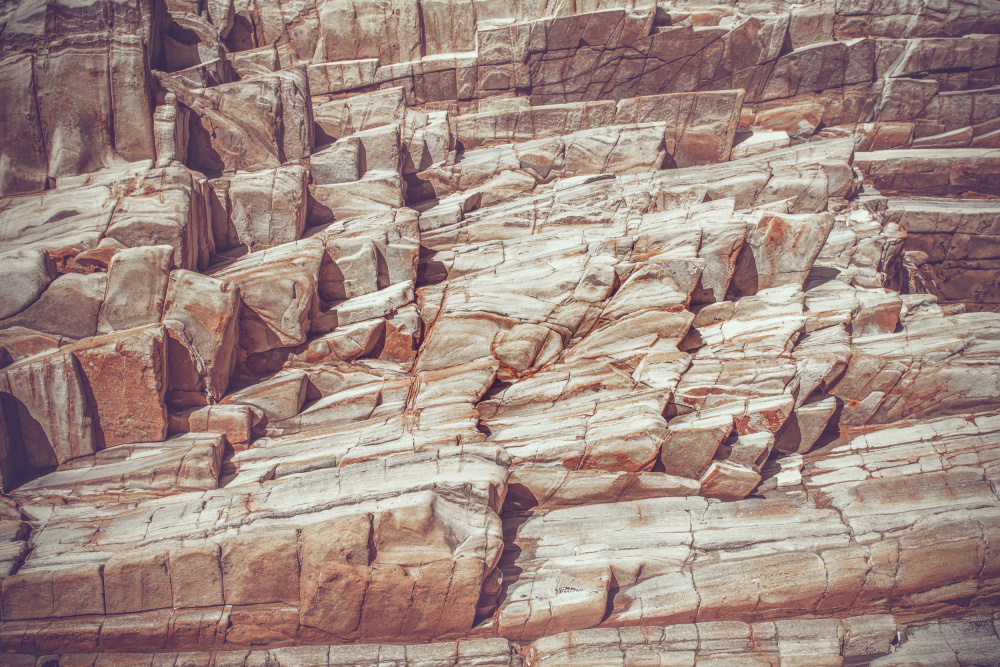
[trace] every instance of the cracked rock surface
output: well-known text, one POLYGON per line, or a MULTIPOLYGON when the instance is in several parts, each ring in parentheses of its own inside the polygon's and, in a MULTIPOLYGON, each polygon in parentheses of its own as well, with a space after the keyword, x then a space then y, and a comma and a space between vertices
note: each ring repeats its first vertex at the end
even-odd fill
POLYGON ((663 665, 1000 665, 1000 4, 995 0, 920 2, 897 0, 599 0, 595 2, 459 0, 30 0, 0 5, 0 664, 32 666, 553 667, 663 665))

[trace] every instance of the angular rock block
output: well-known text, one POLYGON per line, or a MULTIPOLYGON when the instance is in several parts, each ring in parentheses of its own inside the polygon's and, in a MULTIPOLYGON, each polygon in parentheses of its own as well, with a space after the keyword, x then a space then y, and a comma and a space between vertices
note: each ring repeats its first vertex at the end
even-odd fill
MULTIPOLYGON (((985 561, 968 551, 969 557, 922 568, 945 544, 958 539, 972 549, 986 538, 968 523, 952 523, 949 514, 956 506, 971 507, 985 498, 987 485, 958 470, 943 470, 920 481, 923 473, 894 468, 891 452, 905 442, 915 451, 943 451, 950 457, 982 449, 980 435, 996 428, 995 415, 937 421, 928 426, 894 426, 858 437, 803 470, 802 487, 822 496, 825 507, 789 504, 781 498, 707 504, 703 499, 658 499, 561 509, 510 524, 508 535, 517 548, 507 551, 500 564, 506 590, 500 597, 500 622, 506 636, 527 639, 551 627, 593 624, 585 609, 617 627, 658 619, 716 621, 744 618, 788 618, 809 609, 828 613, 844 608, 878 610, 891 600, 930 607, 957 594, 975 599, 978 585, 961 583, 965 577, 993 576, 994 569, 979 571, 985 561), (596 589, 560 586, 565 572, 597 572, 609 566, 618 586, 599 596, 596 589), (757 521, 766 522, 773 541, 745 540, 757 521), (925 495, 919 508, 898 494, 900 490, 920 487, 925 495), (879 476, 849 478, 845 473, 852 465, 879 476), (886 529, 903 531, 887 544, 876 536, 886 529), (579 536, 576 542, 552 533, 562 527, 579 536), (962 489, 959 501, 943 490, 951 483, 962 489), (869 569, 873 558, 882 564, 875 579, 869 569), (856 543, 843 539, 848 535, 871 535, 856 543), (757 581, 752 590, 732 584, 757 581), (582 543, 599 546, 580 550, 582 543), (691 574, 680 567, 688 562, 691 574)), ((588 582, 600 581, 596 573, 588 582)))
POLYGON ((659 627, 645 626, 615 630, 597 629, 558 634, 530 643, 539 666, 571 665, 592 666, 643 661, 656 661, 662 664, 723 661, 767 661, 780 664, 795 664, 799 661, 836 664, 847 658, 888 658, 897 634, 897 622, 890 614, 804 621, 777 620, 750 624, 741 622, 707 622, 659 627))
POLYGON ((47 189, 49 179, 95 172, 117 160, 135 161, 155 158, 151 90, 147 80, 154 36, 154 20, 150 5, 134 5, 116 15, 116 21, 99 20, 100 10, 83 10, 75 17, 71 8, 58 4, 51 19, 29 7, 12 8, 8 22, 13 26, 5 41, 5 61, 0 67, 0 76, 7 91, 0 114, 8 121, 4 125, 0 197, 37 192, 47 189))
POLYGON ((22 486, 16 491, 20 501, 47 500, 54 497, 74 500, 85 499, 94 500, 117 494, 134 498, 213 489, 217 487, 223 449, 223 440, 219 435, 203 433, 172 438, 163 442, 119 445, 100 450, 91 457, 78 457, 73 460, 72 467, 45 475, 22 486))
MULTIPOLYGON (((376 288, 381 289, 407 281, 416 282, 421 237, 417 213, 409 208, 390 212, 366 215, 330 225, 316 237, 323 240, 327 250, 321 270, 320 295, 324 300, 339 300, 338 296, 343 288, 345 298, 349 298, 346 282, 351 279, 365 282, 350 289, 356 297, 369 292, 370 281, 374 279, 376 288), (343 252, 350 252, 357 247, 367 248, 366 239, 373 243, 376 266, 374 275, 366 268, 359 266, 352 271, 343 252), (342 289, 338 284, 342 279, 345 283, 342 289)), ((363 249, 357 261, 368 262, 372 259, 363 249)))
POLYGON ((179 269, 171 272, 162 319, 168 335, 168 379, 167 398, 172 404, 198 404, 217 400, 225 394, 236 359, 235 354, 241 310, 241 297, 239 287, 204 275, 179 269))
POLYGON ((237 449, 244 449, 254 437, 254 429, 261 420, 261 410, 247 405, 212 405, 208 406, 192 408, 170 413, 168 422, 170 433, 193 433, 206 432, 223 434, 227 442, 237 449))
POLYGON ((310 170, 313 181, 316 185, 327 185, 357 181, 362 176, 361 165, 361 143, 355 138, 348 137, 328 147, 313 154, 310 159, 310 170))
POLYGON ((292 418, 299 413, 307 396, 307 375, 302 371, 292 369, 275 375, 244 389, 231 393, 223 399, 223 404, 246 405, 259 410, 268 421, 274 422, 292 418))
POLYGON ((100 312, 106 296, 108 275, 99 273, 87 275, 71 273, 62 275, 51 282, 31 305, 9 318, 0 321, 1 327, 22 327, 52 335, 76 339, 81 339, 93 336, 98 332, 100 312))
POLYGON ((735 91, 643 96, 614 102, 581 102, 466 114, 462 114, 451 120, 452 132, 467 151, 479 147, 559 136, 582 130, 593 130, 600 127, 652 122, 665 122, 675 142, 674 163, 682 167, 728 161, 743 98, 735 91))
POLYGON ((176 96, 177 101, 193 113, 187 151, 189 163, 193 168, 210 175, 237 170, 251 171, 280 167, 285 161, 308 157, 313 145, 314 130, 305 67, 286 69, 208 88, 189 89, 171 76, 162 73, 157 75, 161 85, 176 96))
POLYGON ((212 277, 238 287, 243 304, 240 314, 239 344, 241 348, 251 353, 305 342, 319 278, 320 267, 325 251, 324 243, 315 239, 305 239, 252 253, 213 273, 212 277))
POLYGON ((99 448, 93 425, 93 410, 88 401, 79 364, 71 353, 54 353, 40 358, 36 357, 10 366, 3 370, 3 404, 7 438, 7 451, 4 481, 18 478, 23 472, 49 468, 84 455, 91 454, 99 448))
POLYGON ((168 282, 173 264, 174 249, 170 246, 152 246, 125 249, 115 254, 108 268, 108 286, 98 319, 98 332, 105 333, 158 323, 162 314, 168 282))
POLYGON ((413 183, 418 184, 412 195, 415 201, 439 199, 459 191, 475 190, 482 192, 486 201, 493 202, 524 192, 530 192, 537 183, 584 174, 606 173, 625 174, 660 169, 667 155, 673 154, 674 142, 672 138, 667 142, 665 123, 634 123, 582 131, 550 139, 541 139, 489 149, 468 152, 459 164, 435 166, 415 174, 413 183))
MULTIPOLYGON (((349 97, 322 103, 314 106, 314 117, 318 132, 333 140, 337 140, 368 129, 394 124, 403 121, 406 108, 402 87, 364 94, 353 95, 349 97)), ((314 94, 321 94, 321 85, 314 85, 311 78, 310 86, 314 94)))
POLYGON ((95 438, 104 447, 125 443, 162 441, 166 436, 167 428, 166 410, 163 401, 167 383, 167 337, 165 326, 155 325, 117 332, 78 343, 67 348, 77 360, 82 378, 87 387, 88 401, 94 410, 95 438))
POLYGON ((251 173, 239 173, 231 179, 228 192, 231 223, 239 243, 252 252, 298 240, 305 228, 307 196, 307 172, 303 167, 296 166, 251 173))
POLYGON ((920 195, 956 195, 968 192, 979 193, 983 195, 996 195, 1000 189, 996 176, 1000 152, 994 149, 971 149, 924 149, 879 151, 857 154, 855 160, 858 167, 877 189, 889 195, 905 192, 920 195))
POLYGON ((170 166, 151 170, 137 178, 128 195, 122 198, 112 216, 106 235, 127 247, 169 245, 174 248, 173 262, 175 267, 192 270, 206 267, 210 248, 208 212, 206 206, 206 181, 201 175, 182 166, 170 166))
POLYGON ((317 185, 312 189, 312 202, 309 221, 312 226, 378 213, 388 213, 403 206, 405 184, 397 171, 368 171, 359 180, 317 185))
POLYGON ((163 401, 166 384, 166 335, 163 327, 157 325, 112 333, 31 357, 3 369, 3 405, 8 435, 8 474, 13 477, 28 471, 50 468, 109 446, 138 441, 160 441, 166 437, 166 412, 163 401))
POLYGON ((27 251, 14 254, 7 254, 4 258, 5 267, 3 276, 4 282, 7 288, 0 300, 0 317, 5 319, 21 312, 33 303, 44 291, 52 280, 48 274, 44 255, 36 251, 27 251))
MULTIPOLYGON (((497 510, 506 489, 505 457, 494 448, 453 448, 446 463, 437 453, 405 454, 286 479, 266 490, 238 487, 209 492, 229 510, 257 506, 262 513, 249 523, 233 514, 227 517, 195 510, 179 523, 175 517, 137 532, 127 529, 140 516, 152 517, 187 506, 192 494, 168 495, 155 500, 137 502, 131 517, 121 513, 107 519, 119 526, 115 545, 90 541, 90 564, 66 568, 57 564, 68 552, 58 544, 64 530, 81 530, 94 536, 91 524, 104 510, 95 504, 87 517, 58 516, 48 524, 50 533, 36 535, 43 556, 4 581, 4 619, 36 619, 110 613, 123 628, 141 627, 143 610, 162 608, 184 609, 235 605, 234 613, 242 609, 268 611, 269 619, 234 618, 225 640, 236 646, 260 642, 249 634, 251 622, 273 627, 274 615, 291 613, 291 631, 295 636, 338 639, 423 638, 467 632, 471 628, 481 584, 498 559, 502 546, 497 510), (302 518, 293 525, 277 527, 262 518, 283 516, 292 509, 302 518), (218 523, 206 533, 198 523, 218 523), (43 593, 42 604, 29 602, 43 593)), ((109 466, 128 466, 130 461, 93 465, 94 476, 109 466)), ((141 639, 135 645, 109 635, 110 645, 142 647, 141 639)))

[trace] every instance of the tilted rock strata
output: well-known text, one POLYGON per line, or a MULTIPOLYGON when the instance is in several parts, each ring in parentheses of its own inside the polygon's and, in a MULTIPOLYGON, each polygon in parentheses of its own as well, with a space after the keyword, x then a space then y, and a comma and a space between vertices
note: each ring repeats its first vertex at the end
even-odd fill
MULTIPOLYGON (((445 667, 472 665, 483 667, 523 667, 527 665, 605 666, 653 661, 659 664, 697 665, 739 660, 765 665, 866 663, 875 665, 906 664, 992 664, 1000 655, 1000 637, 996 628, 996 616, 918 623, 906 626, 887 614, 833 619, 747 623, 722 621, 670 626, 590 630, 562 633, 521 646, 498 638, 411 645, 366 644, 357 645, 284 647, 269 650, 161 652, 153 654, 64 654, 57 657, 62 663, 83 665, 136 663, 232 666, 251 664, 294 664, 309 667, 353 667, 357 665, 401 665, 418 664, 445 667)), ((9 664, 36 667, 52 657, 37 658, 29 654, 7 654, 9 664)))
POLYGON ((992 664, 1000 661, 997 460, 1000 419, 997 164, 1000 160, 1000 7, 993 0, 921 6, 898 2, 612 4, 306 0, 298 4, 207 0, 41 0, 0 8, 0 175, 0 644, 10 664, 279 664, 572 665, 647 664, 992 664))

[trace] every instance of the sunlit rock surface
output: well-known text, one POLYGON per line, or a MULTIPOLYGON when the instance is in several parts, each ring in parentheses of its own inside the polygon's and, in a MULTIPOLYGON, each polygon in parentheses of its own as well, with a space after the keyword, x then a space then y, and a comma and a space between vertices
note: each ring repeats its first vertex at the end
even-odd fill
POLYGON ((999 665, 1000 654, 1000 5, 994 0, 914 4, 895 0, 596 2, 417 0, 33 0, 0 6, 0 663, 15 665, 230 665, 508 667, 639 665, 999 665))

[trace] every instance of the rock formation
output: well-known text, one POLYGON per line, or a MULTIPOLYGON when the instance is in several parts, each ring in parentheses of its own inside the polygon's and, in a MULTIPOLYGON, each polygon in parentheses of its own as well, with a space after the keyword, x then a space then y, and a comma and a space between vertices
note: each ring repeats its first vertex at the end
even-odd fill
POLYGON ((0 3, 0 663, 14 665, 577 667, 587 665, 1000 665, 1000 2, 911 3, 900 0, 539 2, 480 0, 31 0, 0 3))

